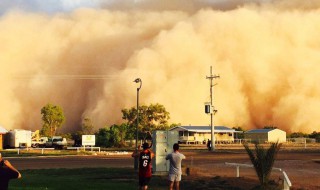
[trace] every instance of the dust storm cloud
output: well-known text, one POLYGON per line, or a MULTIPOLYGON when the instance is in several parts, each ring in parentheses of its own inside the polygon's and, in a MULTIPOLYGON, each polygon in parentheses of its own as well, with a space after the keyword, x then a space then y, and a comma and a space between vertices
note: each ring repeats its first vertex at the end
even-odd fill
POLYGON ((171 114, 171 122, 180 123, 184 125, 209 125, 210 117, 204 114, 204 102, 210 101, 208 76, 212 65, 214 74, 218 74, 222 77, 214 81, 214 102, 218 113, 215 117, 215 125, 240 126, 247 129, 273 125, 288 132, 300 131, 305 132, 320 131, 320 126, 317 119, 320 114, 320 88, 316 81, 320 75, 320 13, 319 5, 313 1, 298 2, 288 1, 265 1, 265 3, 248 3, 244 1, 237 7, 233 0, 228 6, 215 3, 182 8, 147 9, 148 5, 141 3, 144 9, 118 8, 122 4, 104 5, 102 9, 81 8, 69 13, 58 13, 51 15, 13 10, 1 16, 0 23, 0 83, 1 87, 0 102, 0 124, 9 129, 16 128, 37 129, 41 127, 40 109, 47 103, 60 104, 66 115, 67 121, 61 131, 71 131, 77 128, 83 117, 90 117, 97 128, 122 122, 120 109, 135 106, 137 85, 132 81, 139 76, 143 81, 140 97, 141 104, 159 103, 164 105, 171 114))

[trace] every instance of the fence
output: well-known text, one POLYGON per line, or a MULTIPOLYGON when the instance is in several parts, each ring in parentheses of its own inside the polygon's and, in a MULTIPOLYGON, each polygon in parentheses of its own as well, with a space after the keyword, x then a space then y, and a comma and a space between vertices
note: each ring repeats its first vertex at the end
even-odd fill
MULTIPOLYGON (((287 175, 285 171, 281 171, 283 170, 280 168, 272 168, 272 170, 277 170, 281 172, 282 172, 283 178, 284 176, 283 182, 284 180, 283 185, 283 190, 289 190, 292 185, 290 180, 287 175)), ((225 162, 225 164, 231 166, 235 166, 236 168, 236 177, 240 177, 240 167, 248 167, 253 168, 253 165, 249 164, 232 163, 225 162)))
POLYGON ((82 146, 84 147, 67 147, 67 150, 77 150, 78 153, 80 150, 86 151, 87 150, 94 151, 92 150, 97 149, 100 154, 100 147, 88 147, 82 146))
POLYGON ((44 151, 47 150, 54 150, 54 148, 32 148, 26 147, 28 148, 23 148, 11 149, 7 149, 5 150, 13 151, 17 151, 18 156, 20 154, 22 150, 26 150, 28 152, 30 150, 41 150, 41 154, 44 154, 44 151))

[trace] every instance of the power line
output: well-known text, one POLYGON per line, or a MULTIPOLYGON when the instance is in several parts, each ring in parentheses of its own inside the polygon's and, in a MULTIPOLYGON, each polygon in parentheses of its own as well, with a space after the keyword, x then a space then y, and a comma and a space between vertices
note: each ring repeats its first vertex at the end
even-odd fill
POLYGON ((45 79, 53 79, 62 80, 66 79, 75 80, 104 80, 114 78, 120 78, 119 75, 95 75, 97 74, 89 75, 79 75, 61 74, 55 74, 51 75, 12 75, 12 78, 15 79, 33 79, 31 80, 38 79, 40 80, 45 79))

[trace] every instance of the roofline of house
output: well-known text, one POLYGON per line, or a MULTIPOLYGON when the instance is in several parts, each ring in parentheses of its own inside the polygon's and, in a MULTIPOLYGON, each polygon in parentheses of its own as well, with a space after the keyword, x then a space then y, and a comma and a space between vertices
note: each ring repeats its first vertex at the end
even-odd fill
MULTIPOLYGON (((178 126, 171 128, 170 131, 173 130, 177 128, 181 128, 186 131, 193 132, 211 132, 211 128, 210 130, 202 129, 197 130, 195 129, 187 129, 182 126, 178 126)), ((218 129, 214 129, 215 132, 232 132, 237 133, 241 133, 244 131, 237 131, 234 129, 227 130, 223 129, 222 130, 218 129)))

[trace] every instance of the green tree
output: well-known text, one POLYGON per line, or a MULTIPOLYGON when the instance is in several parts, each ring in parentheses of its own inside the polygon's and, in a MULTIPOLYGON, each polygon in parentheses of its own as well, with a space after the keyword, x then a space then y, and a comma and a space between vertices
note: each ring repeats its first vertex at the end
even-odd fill
MULTIPOLYGON (((147 132, 151 132, 155 130, 165 130, 169 128, 168 120, 170 119, 170 113, 166 111, 165 107, 163 105, 159 104, 150 104, 149 106, 143 105, 139 107, 139 129, 138 129, 140 133, 139 136, 147 134, 145 133, 147 132)), ((123 109, 121 110, 122 114, 122 118, 127 121, 128 127, 131 129, 135 129, 133 130, 134 132, 136 128, 137 114, 137 108, 133 107, 129 109, 123 109)))
POLYGON ((270 176, 275 159, 277 154, 280 149, 281 145, 277 141, 276 143, 272 143, 270 147, 267 149, 257 143, 255 143, 255 149, 253 150, 250 149, 248 144, 243 145, 255 169, 257 175, 259 179, 261 189, 270 189, 268 186, 270 176))
POLYGON ((109 144, 109 140, 110 136, 109 129, 105 127, 104 128, 100 128, 96 134, 95 133, 96 137, 96 142, 97 146, 105 147, 109 147, 110 146, 109 144))
POLYGON ((120 124, 122 125, 115 125, 111 126, 116 129, 113 130, 117 130, 117 134, 118 134, 120 140, 119 140, 120 142, 120 146, 125 146, 125 139, 133 139, 133 135, 133 131, 132 134, 129 136, 130 135, 126 135, 128 134, 126 133, 131 134, 127 132, 130 130, 129 129, 129 125, 125 123, 120 124), (132 137, 132 138, 127 138, 130 137, 132 137))
POLYGON ((291 138, 307 137, 308 137, 308 135, 304 133, 300 132, 295 132, 293 133, 292 133, 288 136, 291 138))
POLYGON ((62 108, 58 106, 50 104, 48 104, 42 108, 41 111, 43 124, 41 132, 42 134, 43 135, 47 136, 51 136, 51 137, 55 135, 57 129, 60 128, 65 121, 65 117, 62 108))
POLYGON ((170 128, 169 126, 170 129, 178 126, 181 126, 181 123, 174 123, 170 124, 170 128))
POLYGON ((120 145, 120 139, 119 130, 116 125, 112 125, 109 129, 108 127, 100 128, 99 130, 96 134, 95 132, 96 138, 96 142, 97 146, 106 147, 112 147, 116 146, 119 147, 120 145))
POLYGON ((313 131, 309 136, 309 138, 312 138, 316 139, 316 142, 320 142, 320 132, 313 131))
POLYGON ((114 146, 119 147, 120 145, 121 137, 120 133, 121 133, 118 125, 112 125, 109 130, 110 136, 109 140, 110 146, 116 147, 114 146))

